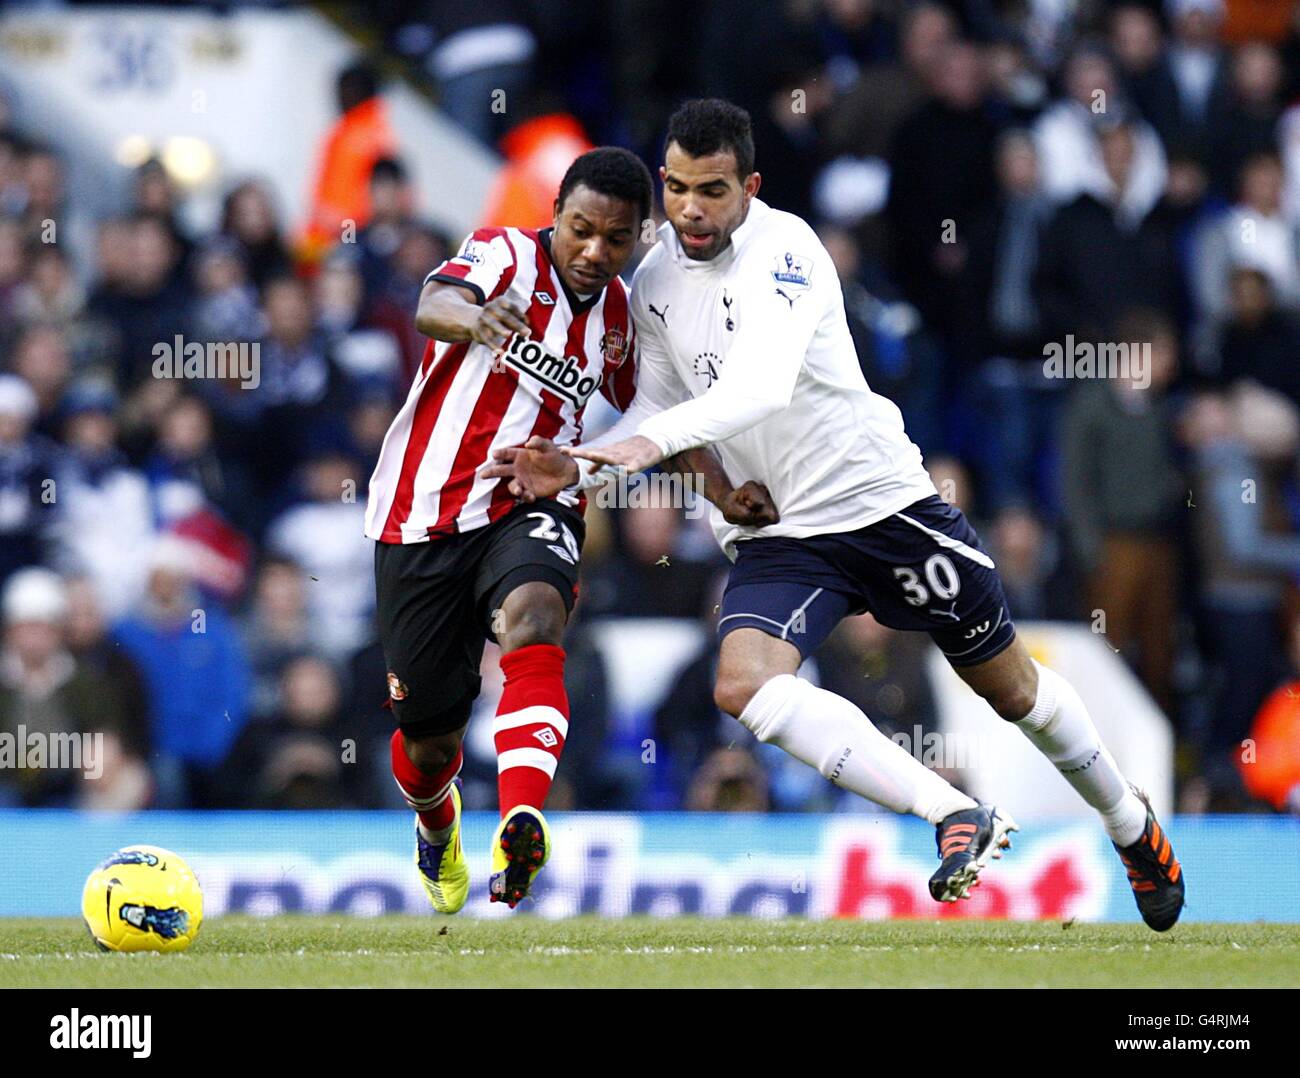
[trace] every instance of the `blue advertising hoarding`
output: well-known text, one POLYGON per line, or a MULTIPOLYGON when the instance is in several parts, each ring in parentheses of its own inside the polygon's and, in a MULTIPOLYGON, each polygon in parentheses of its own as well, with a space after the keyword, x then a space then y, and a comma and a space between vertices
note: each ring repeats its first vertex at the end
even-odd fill
MULTIPOLYGON (((1024 821, 1013 850, 987 870, 972 901, 938 907, 928 896, 925 882, 935 866, 933 829, 920 821, 885 815, 762 815, 555 813, 554 852, 526 914, 553 918, 587 914, 615 917, 635 914, 827 918, 974 917, 1108 921, 1138 920, 1122 867, 1098 825, 1077 822, 1024 821)), ((0 842, 8 871, 0 875, 0 916, 76 916, 84 877, 105 855, 126 844, 147 843, 170 848, 190 861, 203 885, 207 915, 333 912, 360 915, 430 911, 413 867, 412 817, 403 812, 160 812, 119 816, 69 812, 0 810, 0 842)), ((1300 921, 1300 820, 1277 817, 1175 817, 1169 828, 1188 878, 1187 921, 1300 921)), ((497 819, 488 813, 468 813, 464 838, 476 884, 463 916, 518 916, 486 900, 488 844, 497 819)))

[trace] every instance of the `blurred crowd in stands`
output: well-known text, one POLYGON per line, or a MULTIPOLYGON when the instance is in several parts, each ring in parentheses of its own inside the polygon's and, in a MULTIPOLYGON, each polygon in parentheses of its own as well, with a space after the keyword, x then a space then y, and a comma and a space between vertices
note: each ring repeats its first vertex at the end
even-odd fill
MULTIPOLYGON (((897 401, 942 494, 970 514, 999 565, 1015 617, 1085 621, 1104 634, 1177 727, 1180 809, 1300 811, 1300 6, 1291 0, 1076 1, 736 0, 486 0, 401 4, 366 4, 387 64, 426 89, 449 118, 504 157, 482 224, 545 225, 562 168, 587 145, 628 145, 657 167, 666 117, 681 98, 716 93, 752 112, 765 200, 812 220, 839 268, 850 324, 869 385, 897 401), (1148 346, 1149 367, 1104 378, 1051 377, 1044 349, 1118 343, 1148 346)), ((0 805, 366 807, 400 804, 388 774, 383 660, 373 632, 372 549, 361 533, 368 476, 424 345, 411 323, 423 277, 459 242, 420 221, 401 146, 384 126, 381 82, 361 64, 338 79, 339 127, 324 135, 310 221, 286 221, 259 177, 231 177, 219 228, 196 236, 182 226, 184 192, 154 160, 137 170, 132 201, 81 236, 49 225, 70 219, 61 154, 9 102, 0 111, 0 729, 105 731, 106 775, 93 784, 56 771, 0 772, 0 805), (260 344, 260 384, 155 377, 157 346, 184 340, 260 344)), ((712 620, 726 566, 704 524, 670 508, 590 509, 580 605, 567 642, 572 724, 553 799, 556 807, 829 810, 847 807, 836 789, 760 747, 712 705, 712 620), (690 620, 701 646, 644 714, 618 707, 601 628, 617 617, 690 620)), ((936 724, 923 637, 892 633, 865 616, 844 623, 807 672, 855 701, 888 733, 936 724)), ((495 760, 488 728, 500 682, 491 645, 464 770, 467 808, 495 804, 495 760)))

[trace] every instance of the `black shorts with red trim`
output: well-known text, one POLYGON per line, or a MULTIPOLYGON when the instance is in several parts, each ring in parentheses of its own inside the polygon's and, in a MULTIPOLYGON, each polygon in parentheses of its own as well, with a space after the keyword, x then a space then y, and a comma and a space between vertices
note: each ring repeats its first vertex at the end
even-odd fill
POLYGON ((510 592, 525 583, 540 581, 553 584, 570 612, 577 596, 579 558, 586 531, 580 512, 549 499, 518 506, 500 520, 472 531, 412 544, 376 542, 375 561, 378 629, 386 663, 389 701, 402 731, 417 735, 448 733, 465 725, 480 688, 479 670, 485 641, 494 640, 498 614, 510 592))

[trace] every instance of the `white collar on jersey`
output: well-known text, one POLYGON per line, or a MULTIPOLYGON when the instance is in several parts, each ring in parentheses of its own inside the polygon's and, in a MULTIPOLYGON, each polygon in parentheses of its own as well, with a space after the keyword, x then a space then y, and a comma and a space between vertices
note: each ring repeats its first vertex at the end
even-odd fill
POLYGON ((732 233, 728 246, 713 259, 705 262, 690 259, 686 256, 671 222, 666 222, 658 229, 660 238, 666 245, 674 260, 679 264, 688 268, 706 269, 718 265, 728 265, 728 255, 738 252, 747 242, 757 229, 759 222, 771 212, 771 208, 756 196, 751 201, 745 220, 732 233))

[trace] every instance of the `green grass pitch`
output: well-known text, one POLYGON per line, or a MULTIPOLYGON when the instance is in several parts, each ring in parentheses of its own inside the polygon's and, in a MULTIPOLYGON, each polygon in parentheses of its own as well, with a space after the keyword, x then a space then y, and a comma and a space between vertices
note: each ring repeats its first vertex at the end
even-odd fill
POLYGON ((596 919, 549 922, 528 916, 486 921, 431 917, 357 918, 284 916, 266 920, 230 916, 206 922, 195 945, 184 955, 101 955, 78 920, 0 920, 0 987, 547 986, 671 987, 680 986, 942 986, 1145 987, 1300 986, 1300 925, 1188 924, 1159 936, 1141 926, 1010 922, 900 922, 596 919))

